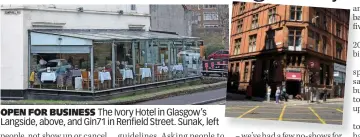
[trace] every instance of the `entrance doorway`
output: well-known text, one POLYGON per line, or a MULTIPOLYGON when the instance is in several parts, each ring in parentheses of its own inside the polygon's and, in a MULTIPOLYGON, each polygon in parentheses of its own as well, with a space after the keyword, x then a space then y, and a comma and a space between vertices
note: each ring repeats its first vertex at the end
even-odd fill
POLYGON ((293 97, 293 99, 296 95, 301 94, 301 81, 289 80, 287 81, 286 82, 286 91, 288 95, 293 97))

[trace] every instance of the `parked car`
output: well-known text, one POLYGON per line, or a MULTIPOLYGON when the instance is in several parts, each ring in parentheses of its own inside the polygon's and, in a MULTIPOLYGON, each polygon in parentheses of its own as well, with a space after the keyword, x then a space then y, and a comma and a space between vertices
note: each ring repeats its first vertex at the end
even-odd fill
POLYGON ((225 50, 221 50, 214 52, 210 54, 210 55, 206 58, 211 60, 214 59, 222 59, 230 57, 229 56, 229 51, 225 50))

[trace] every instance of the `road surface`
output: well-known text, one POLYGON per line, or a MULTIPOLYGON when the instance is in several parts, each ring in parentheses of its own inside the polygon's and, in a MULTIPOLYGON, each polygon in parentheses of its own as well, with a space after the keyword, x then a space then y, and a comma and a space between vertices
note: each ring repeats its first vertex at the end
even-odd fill
MULTIPOLYGON (((226 96, 226 88, 220 88, 222 89, 212 90, 202 92, 178 96, 167 98, 157 100, 153 100, 144 102, 142 102, 134 105, 189 105, 191 104, 200 102, 205 101, 221 98, 226 96)), ((225 104, 225 101, 218 101, 210 103, 211 104, 225 104)))
POLYGON ((245 118, 267 120, 287 121, 302 122, 314 123, 327 124, 334 124, 341 125, 343 116, 343 103, 335 103, 313 104, 306 104, 308 103, 300 104, 290 104, 292 103, 283 104, 267 103, 252 101, 226 101, 226 117, 232 117, 245 118))

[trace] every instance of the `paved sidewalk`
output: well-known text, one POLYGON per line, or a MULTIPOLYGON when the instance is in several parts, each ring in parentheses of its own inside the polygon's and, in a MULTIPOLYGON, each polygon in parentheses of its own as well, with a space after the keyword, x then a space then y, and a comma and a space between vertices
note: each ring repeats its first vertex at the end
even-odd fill
MULTIPOLYGON (((235 100, 252 101, 256 101, 266 103, 270 103, 275 104, 275 99, 273 98, 272 97, 270 102, 269 102, 264 98, 257 97, 253 97, 250 99, 246 99, 246 96, 244 95, 229 93, 227 93, 227 96, 235 100)), ((304 104, 319 104, 316 102, 309 102, 306 100, 299 100, 289 99, 288 102, 282 101, 280 101, 280 104, 299 105, 304 104)), ((342 98, 333 98, 331 99, 327 99, 326 102, 323 102, 323 100, 320 100, 319 103, 322 104, 328 104, 339 103, 343 103, 344 99, 342 98)))

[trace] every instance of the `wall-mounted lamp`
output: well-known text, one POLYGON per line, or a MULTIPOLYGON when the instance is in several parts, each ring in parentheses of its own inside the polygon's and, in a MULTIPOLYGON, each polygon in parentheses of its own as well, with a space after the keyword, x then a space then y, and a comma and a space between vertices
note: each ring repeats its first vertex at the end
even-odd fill
POLYGON ((83 12, 83 7, 80 7, 78 8, 77 9, 78 12, 83 12))

